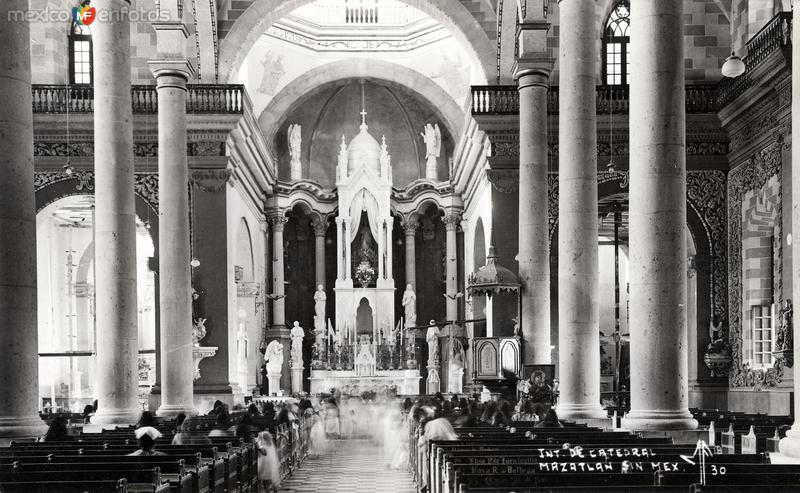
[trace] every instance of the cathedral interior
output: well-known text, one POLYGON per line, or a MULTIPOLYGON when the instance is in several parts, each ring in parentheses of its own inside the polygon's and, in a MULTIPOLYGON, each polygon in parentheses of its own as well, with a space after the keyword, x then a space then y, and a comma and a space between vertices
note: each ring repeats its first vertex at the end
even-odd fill
POLYGON ((662 7, 652 0, 102 0, 4 0, 0 10, 0 158, 7 181, 0 200, 0 328, 3 342, 0 436, 35 428, 42 409, 74 411, 99 399, 98 423, 131 423, 143 408, 166 416, 221 401, 234 406, 254 396, 322 391, 333 385, 397 386, 402 394, 508 392, 537 365, 547 365, 560 386, 560 415, 591 420, 607 406, 629 406, 631 428, 692 428, 689 407, 786 416, 794 412, 792 303, 800 274, 793 261, 792 233, 800 181, 792 172, 793 14, 789 0, 681 0, 662 7))

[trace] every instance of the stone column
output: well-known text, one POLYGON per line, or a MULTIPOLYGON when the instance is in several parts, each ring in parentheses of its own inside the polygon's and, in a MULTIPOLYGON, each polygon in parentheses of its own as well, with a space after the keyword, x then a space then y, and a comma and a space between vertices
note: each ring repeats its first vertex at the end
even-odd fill
POLYGON ((386 269, 386 280, 393 280, 393 233, 394 217, 389 215, 386 219, 386 269))
POLYGON ((4 383, 0 388, 0 402, 4 402, 3 411, 0 415, 0 439, 39 436, 46 428, 38 414, 38 337, 37 320, 36 213, 33 179, 33 135, 29 22, 15 21, 8 16, 13 11, 26 12, 29 8, 27 0, 8 0, 0 3, 0 42, 3 48, 0 55, 0 132, 0 168, 9 184, 0 195, 0 269, 2 276, 0 283, 0 332, 4 352, 0 365, 0 378, 4 383))
POLYGON ((313 226, 315 238, 315 284, 326 286, 325 246, 326 234, 328 224, 326 219, 319 219, 314 222, 313 226))
MULTIPOLYGON (((800 132, 792 132, 792 141, 791 168, 793 172, 791 178, 792 220, 791 232, 793 237, 791 248, 792 259, 795 259, 792 266, 792 300, 796 306, 800 297, 800 261, 796 260, 800 258, 800 174, 795 170, 800 170, 800 132)), ((797 413, 800 405, 800 378, 794 378, 794 398, 795 420, 791 429, 787 431, 785 438, 780 441, 779 449, 781 454, 800 459, 800 417, 797 413)), ((792 77, 792 126, 796 129, 800 128, 800 77, 792 77)), ((793 39, 800 39, 800 9, 794 8, 792 21, 793 39)), ((792 50, 792 72, 800 75, 800 50, 792 50)), ((795 332, 793 341, 795 354, 800 355, 800 334, 795 332)))
POLYGON ((101 425, 132 424, 141 412, 138 403, 138 353, 136 245, 130 55, 130 22, 123 11, 130 9, 130 2, 122 0, 97 0, 93 5, 98 11, 108 14, 108 18, 93 24, 94 53, 95 219, 95 249, 97 352, 96 363, 98 368, 95 395, 98 401, 98 410, 91 422, 101 425))
POLYGON ((521 316, 521 327, 523 339, 523 361, 527 364, 549 364, 551 360, 550 337, 550 284, 547 171, 547 100, 548 82, 553 62, 548 60, 519 61, 516 75, 520 101, 520 128, 519 203, 518 273, 522 285, 521 316))
POLYGON ((416 218, 408 217, 404 219, 403 225, 405 236, 405 269, 406 283, 411 284, 415 292, 417 291, 416 276, 416 263, 415 238, 416 232, 419 226, 419 223, 416 218))
POLYGON ((446 316, 448 321, 455 321, 458 317, 458 299, 456 296, 458 290, 457 279, 458 272, 457 253, 457 231, 461 218, 460 214, 451 212, 445 215, 443 219, 446 229, 446 292, 447 296, 446 305, 446 316))
POLYGON ((637 37, 631 52, 631 66, 635 67, 630 85, 630 107, 636 109, 630 113, 630 162, 637 164, 630 169, 630 257, 631 410, 621 424, 626 429, 692 429, 698 427, 688 410, 686 303, 686 200, 684 59, 683 42, 683 3, 658 0, 642 0, 632 11, 632 25, 636 26, 637 37))
POLYGON ((385 264, 384 260, 385 256, 385 251, 387 247, 386 243, 385 224, 385 218, 379 218, 378 225, 379 230, 377 234, 376 240, 378 248, 378 275, 377 279, 382 281, 386 278, 385 273, 385 264))
POLYGON ((560 25, 572 27, 560 30, 559 51, 560 88, 559 93, 559 254, 558 261, 559 379, 561 392, 558 407, 558 416, 566 419, 587 418, 605 418, 606 414, 600 403, 599 310, 598 298, 599 294, 597 174, 597 140, 595 99, 596 65, 597 58, 595 0, 560 0, 559 5, 560 25))
POLYGON ((345 259, 344 258, 345 269, 345 273, 344 280, 352 280, 352 261, 351 248, 352 250, 351 231, 352 224, 350 217, 343 220, 345 225, 344 231, 345 259))
POLYGON ((343 219, 337 217, 335 220, 337 230, 335 235, 337 259, 337 281, 345 279, 344 275, 343 248, 343 219))
POLYGON ((285 329, 286 323, 285 324, 284 275, 284 237, 283 232, 288 219, 281 211, 270 215, 268 219, 272 227, 273 251, 273 264, 272 275, 273 316, 272 325, 274 329, 285 329))
MULTIPOLYGON (((192 335, 189 329, 192 316, 191 308, 190 233, 189 221, 188 166, 186 151, 186 111, 187 83, 194 71, 187 59, 171 61, 151 61, 150 65, 157 82, 158 102, 159 164, 159 270, 161 331, 160 336, 161 362, 161 405, 157 411, 157 415, 173 417, 181 413, 188 415, 198 414, 193 405, 194 376, 193 372, 192 335)), ((155 26, 158 35, 171 34, 171 28, 177 25, 155 26)), ((185 29, 181 23, 177 30, 185 42, 185 29)))

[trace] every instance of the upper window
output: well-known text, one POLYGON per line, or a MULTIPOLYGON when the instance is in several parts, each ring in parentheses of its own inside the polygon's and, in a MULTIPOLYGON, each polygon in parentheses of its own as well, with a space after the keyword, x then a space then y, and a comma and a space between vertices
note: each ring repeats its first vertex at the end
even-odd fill
POLYGON ((93 84, 92 46, 92 39, 90 30, 88 26, 72 22, 69 38, 70 60, 70 84, 93 84))
POLYGON ((603 37, 603 79, 606 85, 627 85, 630 72, 629 58, 630 52, 630 5, 628 0, 620 0, 610 14, 604 28, 603 37))
POLYGON ((773 331, 772 322, 774 317, 773 310, 773 305, 754 305, 752 309, 753 350, 753 363, 755 368, 760 368, 771 367, 773 363, 773 358, 772 354, 773 346, 773 331))

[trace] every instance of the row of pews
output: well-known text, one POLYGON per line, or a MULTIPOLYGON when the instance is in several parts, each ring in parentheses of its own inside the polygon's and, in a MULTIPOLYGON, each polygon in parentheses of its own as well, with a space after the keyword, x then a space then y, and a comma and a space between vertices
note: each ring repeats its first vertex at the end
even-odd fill
MULTIPOLYGON (((212 444, 198 445, 171 445, 174 432, 166 425, 158 425, 164 436, 156 441, 155 449, 168 455, 146 456, 132 456, 126 455, 138 449, 133 428, 120 428, 93 434, 82 434, 71 441, 57 442, 12 442, 9 447, 0 448, 0 493, 77 493, 81 492, 104 493, 146 492, 161 493, 224 493, 257 491, 258 471, 258 453, 253 442, 231 437, 210 437, 212 444)), ((297 429, 284 425, 272 430, 276 443, 282 477, 287 476, 298 467, 305 456, 308 448, 309 431, 305 421, 301 418, 297 429)))
MULTIPOLYGON (((708 445, 705 441, 692 445, 680 445, 665 437, 644 437, 640 434, 602 429, 566 422, 563 428, 538 428, 529 422, 514 422, 508 427, 481 426, 456 429, 458 441, 430 441, 427 451, 417 450, 411 454, 411 468, 417 485, 427 485, 428 493, 514 493, 590 491, 595 492, 784 492, 800 492, 800 465, 770 464, 765 450, 748 448, 745 435, 745 452, 728 453, 721 445, 708 445)), ((740 416, 737 423, 746 423, 747 430, 763 430, 778 423, 767 417, 762 419, 740 416)), ((416 447, 420 432, 412 430, 412 448, 416 447)), ((733 425, 723 416, 722 421, 737 430, 745 428, 733 425)))

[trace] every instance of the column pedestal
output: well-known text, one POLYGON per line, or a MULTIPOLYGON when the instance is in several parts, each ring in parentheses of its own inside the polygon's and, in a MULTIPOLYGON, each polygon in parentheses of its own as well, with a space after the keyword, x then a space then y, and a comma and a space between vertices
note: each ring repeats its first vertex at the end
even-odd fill
POLYGON ((281 374, 276 374, 268 373, 269 391, 270 395, 284 396, 283 391, 281 387, 281 374))
POLYGON ((303 373, 304 367, 291 367, 291 383, 292 393, 299 393, 303 392, 303 373))

